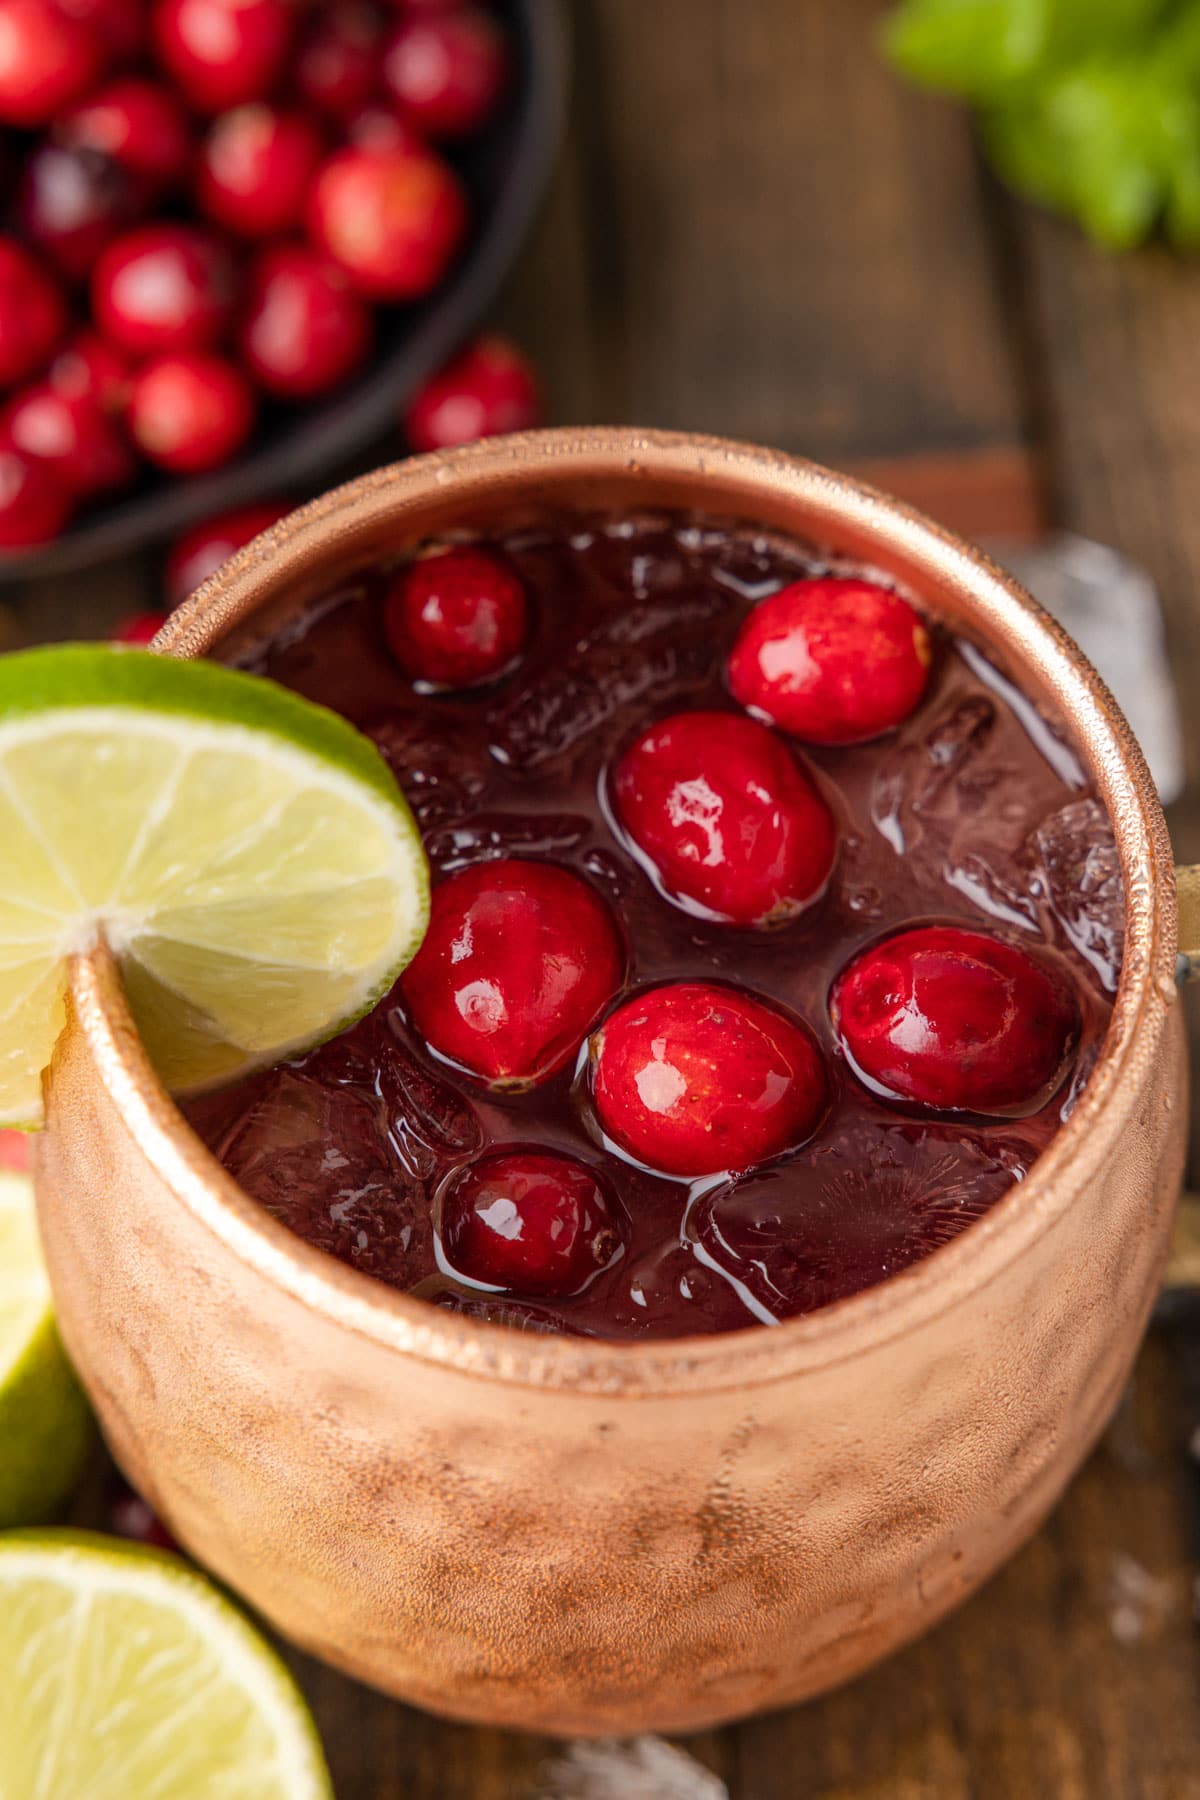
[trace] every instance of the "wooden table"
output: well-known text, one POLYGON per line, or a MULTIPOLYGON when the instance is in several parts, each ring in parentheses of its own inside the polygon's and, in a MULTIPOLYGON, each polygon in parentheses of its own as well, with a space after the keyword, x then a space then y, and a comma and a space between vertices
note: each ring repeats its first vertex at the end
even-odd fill
MULTIPOLYGON (((705 429, 772 443, 835 463, 889 464, 892 479, 972 531, 1025 527, 1041 515, 1118 545, 1153 571, 1164 599, 1172 660, 1186 716, 1200 677, 1200 271, 1157 251, 1110 260, 1068 229, 1008 201, 982 172, 966 120, 954 107, 905 91, 874 54, 872 0, 579 0, 573 8, 577 66, 571 126, 550 200, 501 310, 544 369, 553 422, 622 421, 705 429)), ((1200 1317, 1178 1311, 1152 1333, 1121 1416, 1044 1531, 989 1588, 938 1631, 850 1689, 818 1703, 693 1740, 689 1748, 746 1800, 1200 1800, 1200 1649, 1194 1624, 1200 1407, 1200 1317)), ((514 1800, 530 1791, 548 1746, 536 1740, 439 1724, 296 1657, 329 1750, 340 1800, 514 1800)), ((149 559, 21 592, 0 615, 0 640, 64 635, 85 612, 93 621, 157 602, 157 566, 149 559)), ((1170 820, 1180 858, 1200 861, 1200 728, 1187 744, 1191 794, 1170 820)))

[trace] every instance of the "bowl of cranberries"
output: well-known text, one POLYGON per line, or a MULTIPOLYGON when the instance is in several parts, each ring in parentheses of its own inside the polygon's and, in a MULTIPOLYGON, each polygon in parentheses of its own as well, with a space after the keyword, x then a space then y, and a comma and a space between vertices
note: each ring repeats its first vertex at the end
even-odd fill
POLYGON ((555 9, 540 0, 37 0, 0 0, 0 575, 76 567, 260 496, 305 487, 389 429, 407 400, 468 333, 516 251, 554 154, 561 100, 562 54, 555 9))

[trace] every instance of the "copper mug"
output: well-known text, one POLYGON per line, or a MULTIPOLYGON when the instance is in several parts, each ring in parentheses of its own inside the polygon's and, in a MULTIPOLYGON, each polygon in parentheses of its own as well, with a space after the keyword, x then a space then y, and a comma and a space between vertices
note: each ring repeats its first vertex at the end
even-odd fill
POLYGON ((374 472, 299 510, 236 556, 171 619, 162 646, 187 657, 258 634, 348 573, 446 528, 579 510, 679 507, 759 521, 860 558, 910 584, 936 614, 994 652, 1050 713, 1067 719, 1116 829, 1127 902, 1125 962, 1110 1030, 1083 1099, 1025 1181, 961 1236, 886 1284, 777 1328, 643 1345, 526 1334, 453 1316, 376 1283, 306 1245, 247 1198, 186 1126, 149 1066, 103 950, 71 966, 69 1019, 47 1080, 48 1124, 37 1173, 41 1222, 61 1326, 118 1461, 187 1548, 295 1642, 380 1688, 444 1715, 562 1734, 692 1729, 799 1700, 846 1680, 933 1623, 986 1579, 1035 1529, 1096 1440, 1125 1383, 1162 1274, 1183 1158, 1186 1106, 1173 869, 1161 811, 1141 755, 1113 701, 1074 645, 1000 569, 905 507, 823 469, 760 449, 701 437, 600 428, 516 436, 374 472))

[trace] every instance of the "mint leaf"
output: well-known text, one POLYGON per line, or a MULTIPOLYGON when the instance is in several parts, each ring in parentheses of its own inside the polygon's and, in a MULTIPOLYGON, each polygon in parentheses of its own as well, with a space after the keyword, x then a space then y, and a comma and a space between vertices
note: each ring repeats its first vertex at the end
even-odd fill
POLYGON ((1079 57, 1141 40, 1164 13, 1169 0, 904 0, 884 22, 883 48, 895 67, 915 82, 973 100, 995 99, 1079 57))

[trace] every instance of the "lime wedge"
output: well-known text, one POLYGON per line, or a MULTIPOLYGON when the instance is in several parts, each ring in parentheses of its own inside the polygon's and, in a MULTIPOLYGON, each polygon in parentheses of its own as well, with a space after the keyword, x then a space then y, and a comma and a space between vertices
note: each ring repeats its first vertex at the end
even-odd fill
POLYGON ((149 1053, 167 1085, 185 1093, 232 1078, 332 1036, 385 993, 420 944, 428 917, 428 870, 415 822, 375 746, 339 717, 265 680, 215 665, 100 645, 69 645, 0 657, 0 1123, 32 1125, 41 1119, 41 1077, 64 1016, 64 958, 105 938, 118 958, 133 1011, 149 1053))
POLYGON ((0 1712, 0 1791, 6 1800, 257 1800, 329 1800, 332 1791, 312 1719, 284 1666, 237 1609, 180 1559, 85 1533, 16 1533, 0 1536, 0 1680, 6 1700, 0 1712))
POLYGON ((31 1523, 49 1516, 77 1483, 91 1440, 90 1412, 58 1338, 36 1227, 31 1177, 0 1166, 0 1527, 31 1523))

